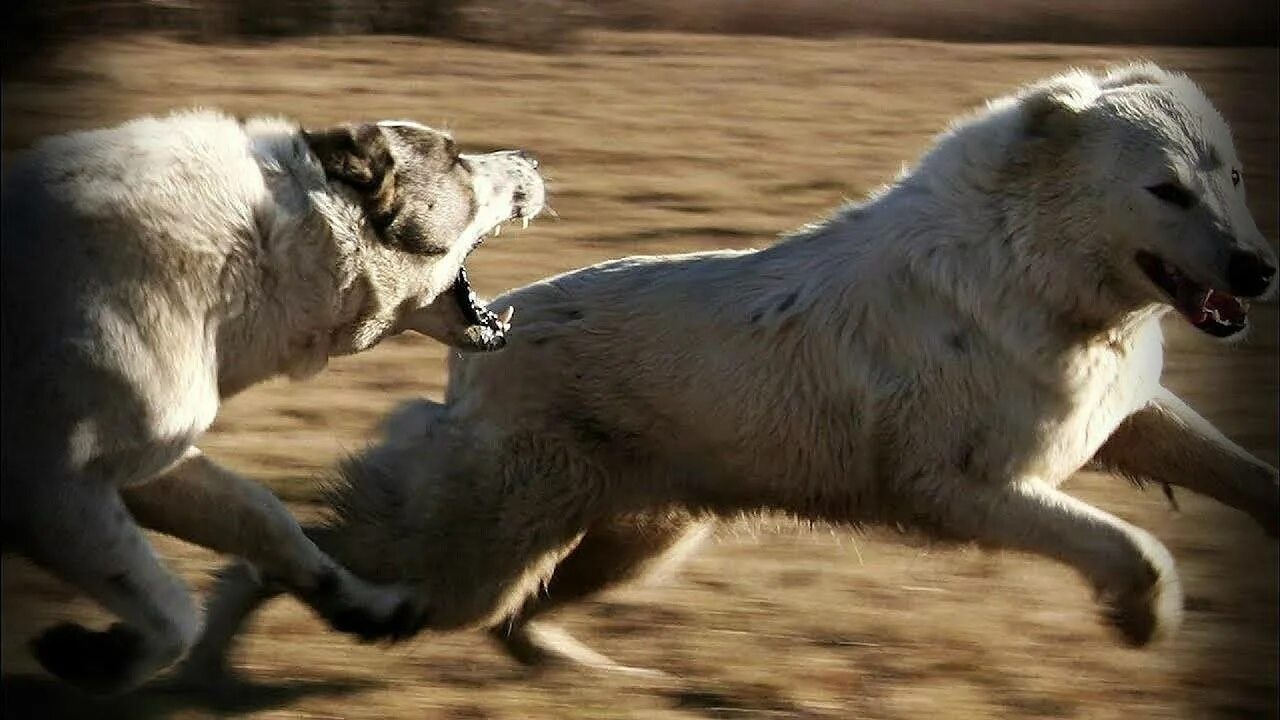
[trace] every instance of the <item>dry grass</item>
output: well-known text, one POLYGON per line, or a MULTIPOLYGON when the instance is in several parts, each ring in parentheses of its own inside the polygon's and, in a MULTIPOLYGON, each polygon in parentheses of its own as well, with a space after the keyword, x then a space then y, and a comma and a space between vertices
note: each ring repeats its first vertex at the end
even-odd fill
MULTIPOLYGON (((1162 537, 1180 562, 1189 602, 1184 631, 1169 644, 1142 653, 1120 649, 1096 623, 1088 593, 1072 575, 1048 563, 970 552, 928 552, 837 532, 734 526, 676 576, 565 612, 564 622, 588 642, 627 663, 662 668, 683 678, 675 687, 653 687, 569 672, 527 675, 472 635, 427 636, 393 649, 361 647, 327 631, 291 600, 278 601, 259 619, 239 661, 258 684, 239 694, 230 708, 264 718, 713 717, 917 718, 1052 717, 1109 718, 1275 717, 1277 713, 1277 547, 1240 516, 1183 494, 1181 514, 1171 513, 1157 491, 1139 492, 1111 479, 1083 475, 1068 487, 1162 537)), ((1253 208, 1269 238, 1277 234, 1276 51, 951 44, 886 40, 799 40, 593 33, 570 55, 539 56, 432 41, 351 39, 292 41, 267 47, 194 47, 143 39, 90 46, 45 68, 30 84, 5 87, 4 146, 22 145, 38 135, 200 102, 239 112, 283 112, 314 124, 354 118, 411 117, 451 127, 469 147, 522 146, 537 151, 554 182, 554 203, 564 218, 488 244, 472 260, 475 282, 488 294, 564 269, 623 254, 759 245, 890 178, 951 116, 991 95, 1072 64, 1097 65, 1141 55, 1188 70, 1206 85, 1234 124, 1247 163, 1253 208)), ((401 338, 361 357, 342 359, 313 383, 260 386, 228 403, 204 446, 217 459, 270 483, 306 511, 310 475, 362 443, 377 416, 402 397, 441 392, 443 349, 422 338, 401 338)), ((1172 325, 1167 374, 1175 387, 1230 435, 1277 462, 1276 312, 1259 307, 1260 330, 1249 343, 1228 353, 1172 325)), ((199 717, 216 712, 197 699, 156 690, 118 701, 94 703, 39 680, 10 680, 4 690, 8 716, 199 717)), ((5 572, 6 671, 29 671, 20 641, 53 618, 88 612, 60 588, 32 572, 5 572)), ((203 551, 165 540, 161 550, 201 588, 215 559, 203 551)))
MULTIPOLYGON (((600 20, 611 26, 723 34, 728 33, 801 37, 825 37, 854 34, 883 37, 908 37, 959 42, 1017 42, 1251 45, 1275 45, 1277 34, 1277 5, 1249 0, 1226 0, 1209 4, 1199 0, 1127 0, 1121 3, 1104 0, 1003 0, 977 3, 946 0, 729 0, 607 0, 595 5, 602 10, 600 20)), ((487 4, 502 5, 504 0, 487 4)))

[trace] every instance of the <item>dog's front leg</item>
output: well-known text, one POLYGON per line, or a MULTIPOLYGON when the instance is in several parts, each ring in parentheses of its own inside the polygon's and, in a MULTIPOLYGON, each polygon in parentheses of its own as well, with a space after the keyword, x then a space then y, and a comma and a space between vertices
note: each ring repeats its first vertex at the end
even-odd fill
POLYGON ((1172 633, 1181 620, 1182 598, 1180 584, 1171 555, 1159 541, 1143 530, 1035 479, 982 483, 957 479, 946 483, 931 483, 929 491, 916 496, 915 520, 927 519, 929 528, 950 538, 975 542, 987 548, 1015 550, 1057 560, 1077 570, 1092 586, 1104 610, 1104 618, 1129 645, 1140 646, 1172 633))
POLYGON ((1182 487, 1248 513, 1273 537, 1280 535, 1280 485, 1276 469, 1257 459, 1227 438, 1173 393, 1161 387, 1161 392, 1147 405, 1127 418, 1116 430, 1094 457, 1094 466, 1141 481, 1165 483, 1182 487))
POLYGON ((191 448, 179 462, 154 479, 121 491, 127 507, 141 525, 214 550, 245 558, 262 572, 265 580, 282 584, 327 620, 335 628, 366 640, 406 638, 422 626, 423 614, 411 592, 401 588, 374 586, 354 576, 316 546, 282 502, 266 488, 214 463, 195 448, 191 448))

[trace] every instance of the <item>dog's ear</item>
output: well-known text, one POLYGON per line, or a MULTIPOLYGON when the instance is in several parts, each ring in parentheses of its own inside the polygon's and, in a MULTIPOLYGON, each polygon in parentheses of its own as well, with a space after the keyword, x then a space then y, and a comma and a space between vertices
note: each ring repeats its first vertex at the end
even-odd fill
POLYGON ((379 126, 372 124, 353 125, 345 124, 328 129, 317 131, 303 131, 304 137, 310 149, 319 161, 327 178, 344 182, 363 191, 377 192, 391 173, 394 163, 388 142, 379 126))
POLYGON ((1093 104, 1100 94, 1100 88, 1095 78, 1083 72, 1073 72, 1055 78, 1028 90, 1019 98, 1019 104, 1022 108, 1025 134, 1030 138, 1058 142, 1068 142, 1078 136, 1080 131, 1079 120, 1082 113, 1093 104))
POLYGON ((342 125, 322 131, 304 131, 306 142, 319 161, 327 178, 348 184, 359 192, 368 221, 382 242, 392 247, 414 254, 439 254, 445 251, 428 243, 414 218, 406 217, 395 181, 394 162, 386 136, 379 126, 371 124, 358 125, 342 125))

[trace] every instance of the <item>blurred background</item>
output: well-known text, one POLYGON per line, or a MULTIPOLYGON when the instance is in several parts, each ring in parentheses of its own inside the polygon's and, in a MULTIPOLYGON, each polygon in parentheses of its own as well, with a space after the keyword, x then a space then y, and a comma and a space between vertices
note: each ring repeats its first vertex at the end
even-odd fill
MULTIPOLYGON (((1187 72, 1203 85, 1234 127, 1258 224, 1274 243, 1277 236, 1278 100, 1277 3, 1248 0, 990 0, 600 0, 329 0, 134 1, 48 0, 5 5, 0 143, 7 153, 45 135, 198 104, 242 114, 284 114, 311 125, 406 117, 452 130, 465 149, 528 148, 541 158, 559 215, 488 243, 468 262, 474 284, 488 296, 555 272, 622 255, 760 246, 889 180, 954 116, 1018 85, 1062 70, 1147 58, 1187 72)), ((663 669, 680 679, 667 687, 561 669, 534 674, 515 666, 477 634, 425 636, 391 649, 361 646, 326 630, 295 602, 282 598, 257 618, 236 661, 253 683, 219 699, 191 697, 157 686, 121 699, 92 700, 40 679, 22 649, 26 638, 59 618, 103 616, 47 577, 7 558, 4 568, 4 717, 186 718, 239 713, 264 718, 1004 718, 1266 718, 1278 715, 1277 547, 1244 517, 1181 492, 1177 513, 1156 489, 1138 490, 1117 479, 1081 474, 1066 488, 1151 531, 1169 545, 1182 571, 1188 614, 1177 638, 1147 651, 1122 650, 1098 624, 1089 592, 1071 573, 1046 562, 969 550, 929 550, 830 528, 804 528, 771 518, 731 525, 674 575, 562 613, 561 621, 588 644, 624 663, 663 669)), ((314 478, 344 453, 361 448, 382 412, 406 396, 442 394, 444 350, 423 337, 401 337, 361 356, 340 359, 313 382, 259 386, 228 402, 203 447, 212 457, 271 485, 305 517, 314 513, 314 478)), ((1277 461, 1277 315, 1274 306, 1255 308, 1256 331, 1242 345, 1223 349, 1173 321, 1168 328, 1167 382, 1222 430, 1274 465, 1277 461)), ((196 548, 158 537, 160 551, 202 592, 219 558, 196 548)))

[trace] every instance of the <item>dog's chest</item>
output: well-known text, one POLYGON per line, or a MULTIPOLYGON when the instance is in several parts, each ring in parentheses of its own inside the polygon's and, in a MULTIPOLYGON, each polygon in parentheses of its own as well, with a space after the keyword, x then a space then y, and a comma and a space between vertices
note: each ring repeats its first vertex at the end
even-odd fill
POLYGON ((1010 475, 1035 478, 1055 484, 1062 482, 1089 461, 1126 417, 1146 403, 1158 385, 1162 356, 1158 337, 1153 341, 1148 334, 1125 344, 1103 345, 1085 350, 1065 362, 1061 374, 1047 383, 1043 378, 1024 378, 1005 387, 1010 395, 1000 406, 1013 410, 1003 420, 1011 425, 1022 424, 1004 437, 1010 440, 1003 448, 1010 475), (1017 410, 1020 406, 1028 411, 1021 423, 1017 423, 1017 410))

